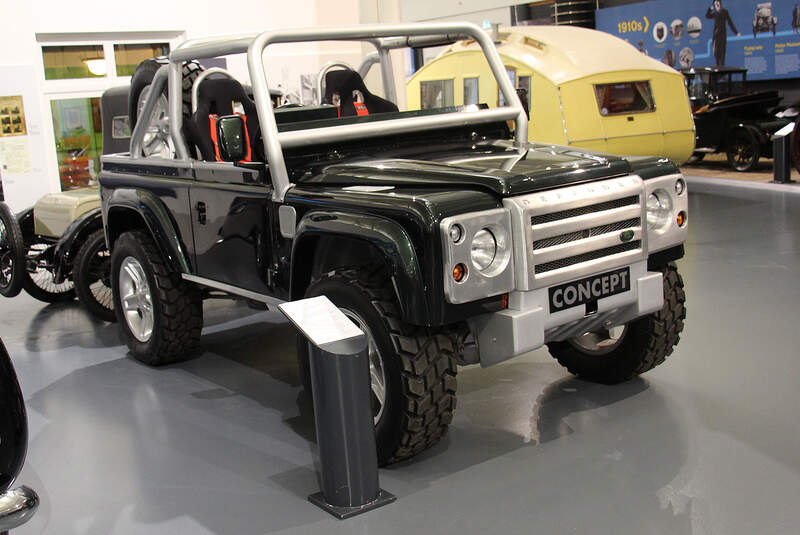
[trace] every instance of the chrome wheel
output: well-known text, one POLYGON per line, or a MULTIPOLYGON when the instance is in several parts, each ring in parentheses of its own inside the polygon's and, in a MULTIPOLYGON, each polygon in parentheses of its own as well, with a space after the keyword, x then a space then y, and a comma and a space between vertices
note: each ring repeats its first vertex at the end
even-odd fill
POLYGON ((621 325, 600 329, 596 331, 584 333, 569 340, 572 345, 582 352, 593 355, 605 355, 615 350, 622 342, 628 330, 627 325, 621 325))
POLYGON ((154 324, 153 304, 150 289, 144 269, 136 258, 129 256, 121 262, 119 276, 119 292, 124 316, 129 329, 139 342, 148 342, 152 335, 154 324))
MULTIPOLYGON (((175 152, 169 131, 168 102, 166 96, 161 94, 156 102, 152 114, 147 122, 147 126, 143 138, 142 149, 146 157, 156 157, 169 159, 174 157, 175 152)), ((141 114, 143 110, 145 102, 151 91, 151 85, 149 85, 142 90, 139 96, 138 107, 138 116, 142 119, 141 114)))
POLYGON ((348 309, 342 309, 342 312, 366 334, 368 341, 368 349, 372 405, 374 424, 377 424, 383 414, 386 398, 386 380, 382 358, 375 343, 374 338, 370 330, 364 321, 354 312, 348 309))

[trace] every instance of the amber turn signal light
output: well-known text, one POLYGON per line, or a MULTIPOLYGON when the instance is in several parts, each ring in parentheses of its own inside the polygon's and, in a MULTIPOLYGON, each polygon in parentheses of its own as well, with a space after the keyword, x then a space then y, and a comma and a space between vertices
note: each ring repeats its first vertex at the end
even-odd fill
POLYGON ((458 263, 453 269, 453 277, 456 282, 461 282, 465 278, 466 274, 466 266, 462 263, 458 263))
POLYGON ((686 212, 682 211, 680 211, 677 216, 676 220, 677 224, 679 227, 683 227, 685 224, 687 220, 687 216, 686 212))

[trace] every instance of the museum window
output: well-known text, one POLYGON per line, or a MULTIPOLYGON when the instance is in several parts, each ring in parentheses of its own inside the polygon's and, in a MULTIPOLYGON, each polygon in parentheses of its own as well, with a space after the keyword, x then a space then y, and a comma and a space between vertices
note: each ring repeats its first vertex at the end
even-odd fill
POLYGON ((170 48, 168 43, 148 43, 144 44, 114 44, 114 54, 117 76, 132 76, 136 67, 140 62, 150 58, 161 56, 165 56, 169 54, 170 48))
MULTIPOLYGON (((74 41, 63 34, 37 34, 42 54, 45 101, 50 113, 54 149, 62 191, 70 189, 96 185, 103 145, 103 132, 100 111, 100 97, 106 89, 129 84, 137 65, 143 60, 168 54, 178 42, 182 32, 152 32, 149 37, 130 39, 130 34, 121 33, 116 35, 97 34, 97 40, 92 40, 92 34, 75 35, 74 41)), ((112 134, 116 139, 129 137, 130 130, 126 116, 114 117, 112 134)))
POLYGON ((64 46, 42 46, 45 80, 87 78, 102 77, 106 75, 106 64, 103 45, 68 45, 64 46))
POLYGON ((428 109, 445 107, 454 105, 454 84, 452 79, 445 80, 423 81, 420 86, 421 98, 420 97, 421 109, 428 109))
POLYGON ((605 116, 625 114, 651 112, 655 110, 655 106, 649 81, 630 82, 603 84, 594 84, 596 98, 601 115, 605 116))

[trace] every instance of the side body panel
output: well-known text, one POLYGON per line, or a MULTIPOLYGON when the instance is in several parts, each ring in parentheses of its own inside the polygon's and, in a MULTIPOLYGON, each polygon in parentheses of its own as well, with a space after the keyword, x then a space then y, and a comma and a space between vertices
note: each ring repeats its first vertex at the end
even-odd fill
POLYGON ((246 289, 258 293, 271 295, 274 291, 274 276, 272 248, 273 231, 272 202, 272 189, 257 172, 233 168, 229 165, 205 163, 195 169, 196 181, 192 187, 190 193, 196 272, 201 277, 246 289))

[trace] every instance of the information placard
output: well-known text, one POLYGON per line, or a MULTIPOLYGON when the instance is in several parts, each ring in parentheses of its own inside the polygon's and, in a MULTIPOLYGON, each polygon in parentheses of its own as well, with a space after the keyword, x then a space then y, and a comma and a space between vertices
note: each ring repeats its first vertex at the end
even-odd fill
POLYGON ((596 28, 624 39, 643 52, 677 69, 685 67, 723 65, 748 68, 748 79, 772 79, 800 77, 800 4, 793 2, 758 2, 750 0, 718 0, 708 3, 685 0, 655 0, 647 2, 597 10, 596 28))

